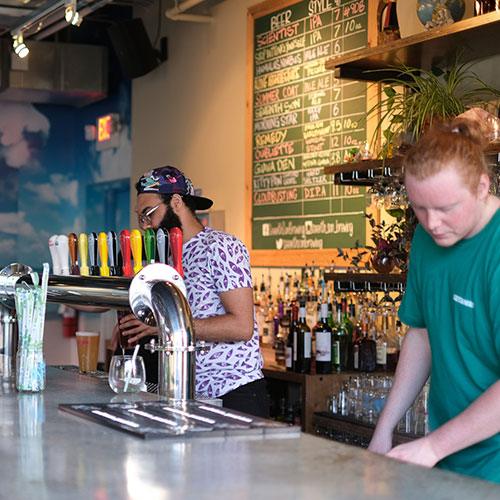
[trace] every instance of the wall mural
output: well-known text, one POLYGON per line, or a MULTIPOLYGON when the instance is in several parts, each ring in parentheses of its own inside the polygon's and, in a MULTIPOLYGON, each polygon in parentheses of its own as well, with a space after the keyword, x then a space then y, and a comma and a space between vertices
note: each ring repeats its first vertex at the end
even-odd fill
POLYGON ((94 231, 99 232, 117 228, 104 226, 106 221, 115 220, 122 228, 128 226, 129 203, 128 192, 124 194, 123 189, 128 190, 131 168, 130 113, 130 83, 124 81, 108 99, 80 109, 44 104, 0 102, 0 173, 2 181, 0 185, 0 269, 13 262, 21 262, 41 271, 42 262, 51 262, 47 239, 53 234, 64 234, 94 231), (122 125, 119 147, 100 152, 96 151, 95 142, 85 141, 84 126, 95 124, 98 117, 111 112, 119 113, 122 125), (106 185, 113 189, 118 186, 120 192, 113 206, 106 206, 105 196, 95 196, 95 192, 107 192, 106 185), (88 193, 94 193, 90 199, 92 207, 87 207, 88 193), (110 208, 118 214, 110 219, 110 208))

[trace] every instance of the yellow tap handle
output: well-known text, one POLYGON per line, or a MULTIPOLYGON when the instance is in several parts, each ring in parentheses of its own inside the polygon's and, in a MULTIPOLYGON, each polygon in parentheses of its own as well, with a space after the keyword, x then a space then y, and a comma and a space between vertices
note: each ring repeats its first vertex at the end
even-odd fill
POLYGON ((100 272, 101 276, 110 276, 110 270, 108 266, 108 255, 107 236, 105 232, 101 232, 98 237, 98 244, 99 252, 101 263, 100 272))
POLYGON ((86 233, 80 233, 78 241, 79 247, 79 251, 81 263, 80 268, 80 274, 83 276, 89 276, 89 268, 87 264, 88 256, 88 239, 86 233))
POLYGON ((134 270, 134 275, 141 271, 142 267, 142 236, 138 229, 133 229, 130 234, 130 238, 132 253, 134 263, 133 272, 134 270))

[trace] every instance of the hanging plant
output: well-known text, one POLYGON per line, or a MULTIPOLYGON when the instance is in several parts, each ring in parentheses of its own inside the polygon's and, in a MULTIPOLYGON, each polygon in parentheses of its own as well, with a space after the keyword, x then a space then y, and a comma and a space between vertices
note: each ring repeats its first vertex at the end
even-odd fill
POLYGON ((404 142, 412 142, 420 137, 425 130, 437 120, 444 120, 456 117, 472 107, 477 107, 500 97, 500 91, 485 83, 471 68, 475 63, 461 63, 461 55, 457 54, 454 63, 446 70, 437 67, 427 70, 403 65, 389 67, 380 71, 396 72, 396 76, 387 77, 380 82, 383 86, 383 95, 379 102, 368 111, 367 117, 380 112, 380 118, 376 127, 372 141, 372 146, 381 133, 384 140, 380 154, 382 158, 390 157, 393 149, 401 146, 401 137, 404 142))

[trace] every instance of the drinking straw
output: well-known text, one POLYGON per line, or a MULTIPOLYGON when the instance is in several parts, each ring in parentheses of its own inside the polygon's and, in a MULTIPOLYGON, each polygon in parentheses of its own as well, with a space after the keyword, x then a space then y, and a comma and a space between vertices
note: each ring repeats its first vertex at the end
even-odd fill
POLYGON ((129 384, 131 379, 133 367, 135 366, 135 363, 137 355, 140 346, 141 345, 137 344, 134 349, 133 356, 132 354, 132 359, 128 367, 128 370, 126 370, 126 380, 124 388, 124 392, 127 392, 129 384))
POLYGON ((42 285, 38 286, 38 274, 34 280, 34 286, 25 285, 26 288, 16 289, 15 299, 19 326, 19 351, 20 349, 17 386, 19 390, 38 391, 44 389, 45 381, 45 364, 43 360, 43 352, 38 352, 38 357, 36 351, 42 349, 43 335, 49 272, 49 263, 43 263, 42 285))

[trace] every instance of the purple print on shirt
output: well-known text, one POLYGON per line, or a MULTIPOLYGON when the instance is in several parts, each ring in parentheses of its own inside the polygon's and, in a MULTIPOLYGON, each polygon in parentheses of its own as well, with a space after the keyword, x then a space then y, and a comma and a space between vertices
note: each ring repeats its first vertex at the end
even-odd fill
MULTIPOLYGON (((249 255, 247 249, 239 239, 227 233, 209 228, 207 227, 183 245, 182 263, 184 271, 189 304, 194 318, 201 319, 226 314, 218 294, 234 289, 252 287, 249 255)), ((205 354, 197 353, 196 364, 196 392, 207 397, 219 397, 240 386, 262 378, 263 359, 260 352, 257 325, 254 312, 254 332, 250 341, 218 342, 208 343, 212 348, 205 354)))

